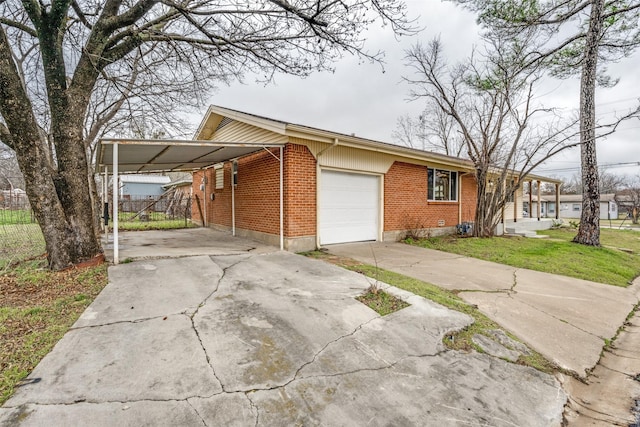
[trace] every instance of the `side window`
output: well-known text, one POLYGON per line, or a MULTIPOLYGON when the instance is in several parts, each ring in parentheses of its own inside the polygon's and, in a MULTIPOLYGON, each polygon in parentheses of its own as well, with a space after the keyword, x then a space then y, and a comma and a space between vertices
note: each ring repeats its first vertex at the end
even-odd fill
POLYGON ((458 179, 457 172, 438 169, 428 168, 428 200, 443 201, 456 201, 457 199, 458 179))

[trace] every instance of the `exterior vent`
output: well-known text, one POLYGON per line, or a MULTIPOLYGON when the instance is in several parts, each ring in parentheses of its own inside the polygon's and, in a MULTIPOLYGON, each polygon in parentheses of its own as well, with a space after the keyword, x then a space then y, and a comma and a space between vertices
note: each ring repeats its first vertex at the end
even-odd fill
POLYGON ((445 220, 443 219, 438 220, 438 223, 437 223, 439 227, 441 227, 445 226, 445 220))
POLYGON ((233 122, 233 119, 228 117, 224 117, 220 123, 215 130, 216 131, 220 130, 222 128, 232 122, 233 122))

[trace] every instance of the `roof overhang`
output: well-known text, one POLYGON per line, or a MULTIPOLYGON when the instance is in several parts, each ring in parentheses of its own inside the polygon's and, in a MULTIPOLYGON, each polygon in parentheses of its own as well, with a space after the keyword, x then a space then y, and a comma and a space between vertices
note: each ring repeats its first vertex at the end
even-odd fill
POLYGON ((177 171, 192 171, 208 167, 215 164, 239 158, 272 147, 281 147, 285 144, 265 144, 249 142, 244 143, 189 140, 152 140, 130 139, 101 139, 98 144, 96 161, 99 168, 114 166, 114 145, 118 144, 118 167, 119 173, 143 173, 177 171))

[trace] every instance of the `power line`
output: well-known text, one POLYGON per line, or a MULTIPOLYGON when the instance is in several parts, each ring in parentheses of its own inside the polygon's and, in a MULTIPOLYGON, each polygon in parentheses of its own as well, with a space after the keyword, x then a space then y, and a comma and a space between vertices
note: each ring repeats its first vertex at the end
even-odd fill
MULTIPOLYGON (((597 167, 625 167, 640 166, 640 161, 638 162, 623 162, 615 163, 601 164, 597 167)), ((579 170, 582 168, 579 166, 574 166, 572 167, 561 168, 547 169, 541 169, 537 172, 555 172, 570 171, 579 170)))

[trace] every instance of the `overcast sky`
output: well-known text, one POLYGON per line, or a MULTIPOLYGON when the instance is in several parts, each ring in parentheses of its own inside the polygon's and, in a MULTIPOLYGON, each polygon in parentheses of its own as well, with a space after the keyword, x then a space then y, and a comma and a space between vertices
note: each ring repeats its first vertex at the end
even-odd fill
MULTIPOLYGON (((378 64, 359 64, 358 58, 346 57, 335 65, 335 73, 317 73, 305 79, 283 75, 276 76, 276 82, 268 85, 254 83, 255 78, 249 75, 245 77, 245 84, 235 83, 227 87, 220 87, 209 103, 291 122, 392 143, 391 135, 396 126, 396 119, 405 114, 418 115, 424 107, 420 101, 407 102, 408 85, 402 82, 402 76, 407 74, 403 59, 405 50, 418 41, 426 42, 439 34, 449 63, 464 59, 478 41, 478 29, 473 15, 447 2, 415 0, 408 2, 411 14, 419 17, 420 26, 426 28, 419 35, 398 40, 389 30, 373 28, 366 37, 370 51, 381 49, 386 52, 384 69, 378 64)), ((608 68, 614 75, 622 78, 620 83, 613 89, 597 89, 597 115, 610 119, 618 112, 622 112, 634 105, 640 96, 640 53, 608 68)), ((640 120, 634 119, 627 123, 614 135, 598 143, 598 162, 602 165, 618 164, 608 168, 612 173, 636 175, 640 172, 640 165, 630 166, 629 162, 640 162, 640 120)), ((579 95, 578 79, 568 80, 548 80, 539 95, 544 95, 544 106, 549 107, 561 107, 567 115, 577 111, 579 95)), ((566 153, 538 169, 539 173, 551 176, 570 176, 579 171, 579 150, 566 153)))

